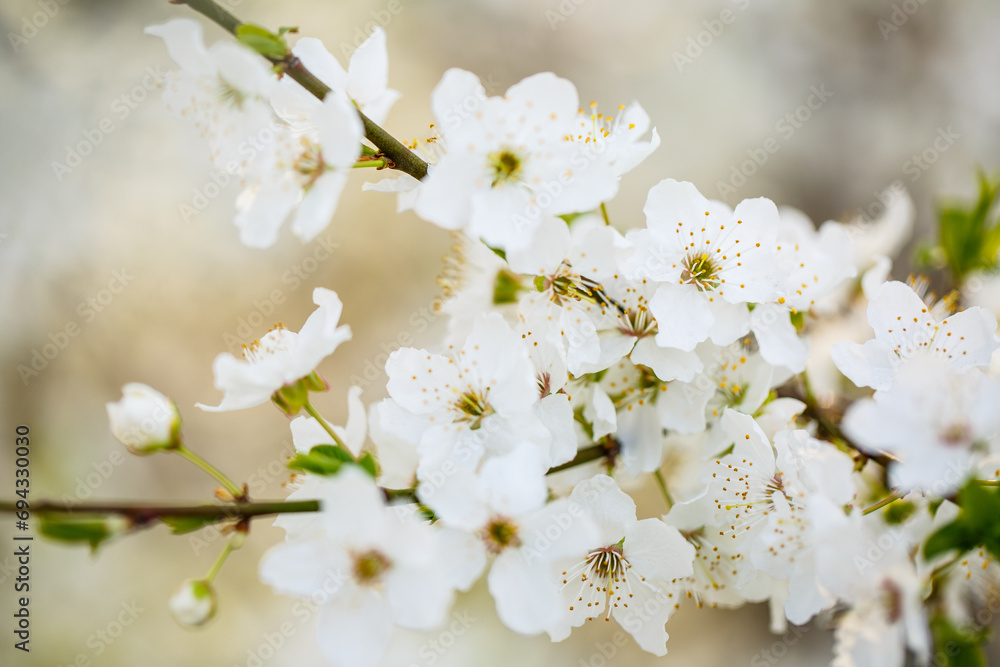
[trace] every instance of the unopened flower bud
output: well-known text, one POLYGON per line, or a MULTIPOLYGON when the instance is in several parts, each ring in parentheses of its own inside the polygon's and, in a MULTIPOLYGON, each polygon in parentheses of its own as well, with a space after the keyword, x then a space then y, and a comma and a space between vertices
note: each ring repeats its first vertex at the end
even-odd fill
POLYGON ((202 625, 214 617, 217 607, 216 593, 208 581, 190 579, 185 581, 169 600, 169 608, 176 621, 181 625, 189 627, 196 627, 202 625))
POLYGON ((143 455, 150 454, 159 450, 176 448, 179 444, 180 417, 173 401, 149 386, 139 383, 129 383, 123 387, 123 398, 116 403, 108 403, 107 408, 112 434, 134 454, 143 455))

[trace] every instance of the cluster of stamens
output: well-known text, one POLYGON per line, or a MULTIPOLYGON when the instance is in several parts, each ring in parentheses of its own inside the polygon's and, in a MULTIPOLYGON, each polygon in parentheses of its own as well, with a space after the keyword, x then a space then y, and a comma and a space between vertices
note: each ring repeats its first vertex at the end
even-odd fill
POLYGON ((721 283, 718 273, 718 268, 707 252, 686 255, 682 263, 682 269, 679 281, 684 284, 693 284, 701 291, 714 291, 721 283))
POLYGON ((480 532, 480 536, 489 551, 496 555, 511 547, 519 547, 521 543, 518 526, 510 519, 498 516, 491 519, 489 523, 480 532))
POLYGON ((353 575, 356 582, 362 585, 369 586, 377 585, 392 566, 390 559, 377 550, 373 550, 352 554, 353 562, 353 575))
POLYGON ((286 328, 283 323, 276 323, 269 332, 259 339, 255 340, 248 345, 244 344, 242 347, 242 353, 245 360, 252 363, 255 363, 281 352, 288 351, 284 341, 286 328), (278 334, 270 335, 274 332, 279 332, 278 334))
MULTIPOLYGON (((623 553, 624 538, 616 544, 592 550, 581 564, 572 571, 563 571, 563 586, 568 585, 570 581, 579 578, 581 585, 576 601, 568 609, 573 612, 578 605, 584 604, 584 593, 604 594, 605 619, 609 620, 613 609, 620 607, 628 608, 628 600, 632 598, 631 587, 627 574, 632 566, 623 553)), ((586 602, 586 607, 598 612, 602 603, 601 598, 586 602)), ((593 620, 594 616, 588 616, 588 620, 593 620)))
POLYGON ((470 427, 473 431, 481 426, 482 420, 494 413, 494 410, 487 400, 484 394, 472 390, 464 392, 453 404, 453 407, 460 413, 455 421, 472 423, 470 427))

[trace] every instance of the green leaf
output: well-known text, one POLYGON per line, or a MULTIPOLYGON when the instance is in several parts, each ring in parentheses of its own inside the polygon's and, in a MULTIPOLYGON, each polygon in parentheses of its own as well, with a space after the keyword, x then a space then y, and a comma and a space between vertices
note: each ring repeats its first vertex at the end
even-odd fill
POLYGON ((997 250, 1000 246, 1000 237, 995 220, 989 220, 1000 191, 1000 179, 994 180, 980 172, 979 177, 979 196, 971 207, 968 202, 954 202, 939 205, 938 210, 940 244, 956 282, 960 284, 969 272, 978 269, 992 269, 997 267, 997 250))
POLYGON ((357 464, 361 467, 375 479, 378 475, 378 465, 374 458, 370 452, 364 452, 357 462, 357 464))
POLYGON ((963 553, 975 547, 977 539, 976 535, 961 519, 957 520, 940 528, 928 538, 924 546, 924 557, 929 560, 953 550, 963 553))
POLYGON ((235 31, 237 40, 267 58, 274 60, 282 60, 288 55, 288 47, 283 36, 284 32, 279 31, 277 35, 260 26, 245 23, 239 25, 235 31))
POLYGON ((930 624, 935 643, 934 658, 934 664, 943 667, 985 667, 987 663, 982 647, 988 638, 988 633, 980 630, 972 633, 968 633, 956 627, 946 618, 942 616, 933 618, 930 624))
POLYGON ((202 527, 222 521, 223 517, 198 517, 176 516, 163 516, 159 518, 163 523, 170 527, 173 534, 184 534, 198 530, 202 527))
POLYGON ((329 476, 336 475, 344 465, 355 465, 360 467, 373 477, 377 476, 379 468, 376 460, 370 452, 364 452, 357 461, 347 450, 337 445, 325 444, 312 447, 308 454, 299 453, 292 460, 288 462, 287 467, 293 470, 299 470, 323 476, 329 476))
POLYGON ((954 521, 944 526, 931 535, 924 547, 925 555, 928 559, 955 549, 961 553, 983 545, 996 557, 1000 558, 1000 488, 987 489, 976 480, 970 480, 959 492, 957 500, 961 510, 954 521))
POLYGON ((67 516, 42 514, 39 518, 39 533, 51 539, 72 543, 86 542, 93 553, 104 542, 124 532, 127 522, 117 517, 93 516, 67 516))
POLYGON ((321 475, 335 475, 345 463, 353 461, 353 457, 345 450, 337 445, 317 445, 312 448, 308 454, 299 453, 292 460, 288 462, 287 467, 293 470, 299 470, 321 475))

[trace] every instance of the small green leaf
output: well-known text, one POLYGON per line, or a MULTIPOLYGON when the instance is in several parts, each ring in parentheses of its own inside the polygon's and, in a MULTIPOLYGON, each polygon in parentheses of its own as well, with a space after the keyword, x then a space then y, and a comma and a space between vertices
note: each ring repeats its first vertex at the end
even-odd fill
POLYGON ((377 476, 379 468, 376 460, 370 452, 366 452, 357 460, 346 450, 338 445, 331 445, 325 444, 312 447, 308 454, 298 453, 286 466, 293 470, 299 470, 323 476, 329 476, 336 475, 344 465, 356 465, 360 467, 373 477, 377 476))
POLYGON ((351 462, 353 459, 349 452, 337 445, 317 445, 312 448, 308 454, 298 453, 286 466, 293 470, 300 470, 320 475, 336 475, 344 463, 351 462))
POLYGON ((39 520, 39 533, 51 539, 73 543, 86 542, 93 553, 102 543, 124 532, 128 525, 127 521, 118 517, 109 517, 96 515, 90 516, 66 516, 41 514, 39 520))
POLYGON ((277 35, 260 26, 245 23, 238 26, 235 31, 237 40, 267 58, 274 60, 284 59, 288 53, 288 47, 281 33, 277 35))
POLYGON ((359 459, 357 463, 360 466, 374 478, 378 477, 378 465, 374 458, 370 452, 365 452, 359 459))
POLYGON ((925 557, 931 558, 955 549, 961 553, 983 545, 996 557, 1000 558, 1000 488, 987 489, 976 480, 970 480, 959 492, 957 501, 961 509, 955 520, 941 528, 929 537, 924 547, 925 557))
POLYGON ((163 523, 170 527, 173 534, 184 534, 198 530, 202 527, 222 521, 223 517, 198 517, 176 516, 163 516, 159 518, 163 523))
POLYGON ((967 527, 961 520, 957 520, 944 526, 932 534, 927 540, 924 546, 924 557, 929 560, 953 550, 957 550, 961 553, 976 547, 977 535, 967 527))
POLYGON ((956 282, 960 284, 969 272, 978 269, 991 269, 997 266, 997 250, 1000 246, 1000 238, 996 221, 991 219, 991 213, 1000 194, 1000 181, 979 173, 979 196, 971 207, 968 202, 953 202, 939 205, 938 210, 940 245, 956 282))
POLYGON ((935 643, 934 658, 934 664, 943 667, 985 667, 987 663, 982 647, 988 638, 988 633, 981 630, 972 633, 968 633, 956 627, 946 618, 941 615, 931 620, 930 624, 935 643))

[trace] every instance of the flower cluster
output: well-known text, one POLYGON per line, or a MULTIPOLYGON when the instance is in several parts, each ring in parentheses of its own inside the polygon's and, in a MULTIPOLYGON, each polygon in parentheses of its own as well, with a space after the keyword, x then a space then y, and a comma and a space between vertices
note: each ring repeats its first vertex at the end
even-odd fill
MULTIPOLYGON (((996 318, 978 306, 959 311, 955 298, 936 299, 919 280, 889 281, 891 253, 912 224, 912 207, 904 192, 879 221, 815 225, 803 214, 758 197, 731 206, 706 198, 689 182, 663 179, 647 193, 644 226, 622 232, 610 224, 606 204, 617 195, 620 180, 658 147, 660 137, 637 102, 608 115, 581 106, 573 84, 548 72, 529 77, 492 98, 474 74, 452 68, 433 91, 434 137, 411 144, 432 163, 422 181, 405 174, 365 188, 398 194, 400 207, 455 233, 458 251, 442 278, 449 329, 440 346, 397 349, 386 362, 387 396, 365 408, 359 387, 350 390, 348 425, 331 427, 313 409, 308 394, 328 387, 315 371, 321 360, 350 338, 336 293, 317 287, 316 310, 298 334, 278 327, 246 350, 243 361, 223 354, 215 362, 216 386, 226 393, 219 410, 248 408, 272 400, 288 415, 309 411, 290 423, 303 473, 289 500, 320 498, 319 516, 281 515, 287 538, 264 557, 261 579, 284 594, 325 599, 317 624, 320 646, 330 665, 378 665, 394 627, 430 630, 443 624, 454 597, 485 575, 500 620, 515 632, 561 640, 589 621, 614 619, 646 652, 667 653, 666 622, 684 601, 723 608, 768 601, 774 631, 824 615, 836 621, 836 665, 897 666, 932 655, 931 622, 959 625, 989 572, 995 590, 999 569, 992 553, 978 549, 974 566, 923 548, 956 515, 959 489, 1000 478, 1000 379, 989 367, 998 343, 996 318), (663 506, 641 520, 630 492, 652 482, 662 490, 663 506), (865 302, 873 338, 861 344, 846 334, 848 313, 865 302), (817 393, 806 370, 826 380, 817 393)), ((295 235, 307 241, 326 225, 364 144, 358 108, 380 123, 397 95, 388 89, 384 34, 377 29, 344 70, 317 39, 301 39, 290 52, 335 92, 318 101, 241 47, 221 43, 206 51, 196 22, 177 20, 153 28, 182 68, 166 84, 167 109, 192 120, 208 138, 214 163, 244 176, 236 221, 248 245, 269 246, 288 215, 295 235)), ((144 414, 131 400, 111 415, 144 414)), ((153 445, 169 442, 170 422, 165 422, 153 445)))

